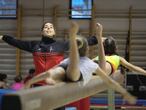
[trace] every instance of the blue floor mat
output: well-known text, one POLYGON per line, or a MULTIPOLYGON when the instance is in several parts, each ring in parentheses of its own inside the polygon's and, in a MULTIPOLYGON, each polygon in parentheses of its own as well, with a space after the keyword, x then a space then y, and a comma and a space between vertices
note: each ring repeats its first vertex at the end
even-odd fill
MULTIPOLYGON (((94 104, 99 105, 97 104, 102 105, 107 105, 108 103, 108 102, 107 98, 90 98, 90 101, 91 105, 94 104)), ((115 105, 128 105, 128 103, 122 99, 120 98, 116 98, 115 101, 115 105)), ((141 105, 146 106, 146 100, 142 99, 138 99, 135 105, 141 105)))
POLYGON ((14 90, 8 89, 0 89, 0 110, 1 110, 1 103, 3 95, 9 93, 16 92, 14 90))

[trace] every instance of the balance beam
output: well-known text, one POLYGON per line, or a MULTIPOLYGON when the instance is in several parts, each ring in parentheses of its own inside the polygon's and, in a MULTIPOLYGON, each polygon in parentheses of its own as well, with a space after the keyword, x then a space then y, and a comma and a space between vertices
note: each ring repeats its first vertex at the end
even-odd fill
POLYGON ((105 83, 98 76, 94 76, 90 81, 89 83, 84 86, 83 85, 83 81, 73 82, 69 82, 65 83, 65 82, 60 83, 53 86, 44 86, 28 89, 16 92, 15 93, 5 94, 2 99, 2 110, 42 110, 51 110, 59 107, 70 103, 78 100, 95 94, 103 91, 107 89, 107 87, 105 83))

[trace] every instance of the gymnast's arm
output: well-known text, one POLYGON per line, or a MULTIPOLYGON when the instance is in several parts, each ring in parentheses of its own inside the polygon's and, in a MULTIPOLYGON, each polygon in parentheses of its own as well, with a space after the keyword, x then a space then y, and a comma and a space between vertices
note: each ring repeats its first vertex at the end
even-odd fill
POLYGON ((68 79, 72 81, 77 81, 80 77, 79 62, 79 56, 77 43, 76 38, 77 35, 76 35, 78 31, 78 27, 79 28, 77 23, 73 22, 71 24, 70 34, 69 32, 70 47, 70 51, 69 56, 70 62, 67 68, 67 72, 66 74, 68 79))
POLYGON ((101 24, 97 23, 96 26, 96 37, 98 40, 98 50, 99 62, 99 66, 102 67, 100 68, 106 72, 106 61, 104 49, 103 44, 102 38, 102 34, 103 28, 101 24))
POLYGON ((11 45, 18 48, 26 51, 31 52, 33 47, 32 48, 33 44, 32 46, 33 42, 29 41, 24 41, 17 39, 14 38, 10 36, 6 35, 0 35, 0 40, 2 40, 9 44, 10 45, 11 45))
POLYGON ((129 70, 138 72, 138 74, 145 75, 146 75, 146 71, 143 69, 128 62, 122 57, 120 57, 120 64, 124 66, 124 67, 129 69, 129 70))

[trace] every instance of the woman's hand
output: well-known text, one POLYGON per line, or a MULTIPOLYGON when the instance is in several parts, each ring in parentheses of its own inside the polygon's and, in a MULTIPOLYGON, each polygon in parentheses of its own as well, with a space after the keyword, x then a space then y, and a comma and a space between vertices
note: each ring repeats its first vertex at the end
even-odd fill
POLYGON ((2 40, 3 36, 1 34, 0 36, 0 40, 2 40))
POLYGON ((100 37, 102 37, 103 27, 100 23, 96 23, 96 34, 100 37))

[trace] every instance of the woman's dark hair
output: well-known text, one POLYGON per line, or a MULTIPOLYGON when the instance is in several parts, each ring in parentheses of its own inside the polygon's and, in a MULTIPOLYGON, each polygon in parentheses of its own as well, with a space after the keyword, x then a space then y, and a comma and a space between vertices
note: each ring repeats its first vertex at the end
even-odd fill
POLYGON ((115 39, 112 37, 110 36, 106 38, 103 43, 105 52, 105 55, 110 55, 117 54, 117 50, 116 43, 115 39))
POLYGON ((50 22, 45 22, 42 24, 41 31, 42 31, 45 25, 46 24, 50 22))
POLYGON ((86 39, 85 38, 81 36, 77 36, 77 42, 79 53, 79 54, 81 57, 86 56, 86 52, 88 47, 88 43, 86 39))
MULTIPOLYGON (((53 23, 48 22, 44 22, 41 28, 41 32, 42 31, 45 25, 45 24, 49 23, 53 25, 53 29, 54 27, 53 23)), ((55 29, 54 28, 54 30, 55 30, 55 29)))
POLYGON ((21 75, 19 75, 14 78, 15 82, 21 82, 22 80, 22 79, 21 75))
POLYGON ((29 69, 29 74, 34 74, 35 70, 36 69, 33 68, 29 69))
POLYGON ((2 73, 0 73, 0 81, 4 81, 7 77, 7 75, 2 73))

